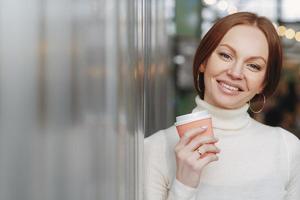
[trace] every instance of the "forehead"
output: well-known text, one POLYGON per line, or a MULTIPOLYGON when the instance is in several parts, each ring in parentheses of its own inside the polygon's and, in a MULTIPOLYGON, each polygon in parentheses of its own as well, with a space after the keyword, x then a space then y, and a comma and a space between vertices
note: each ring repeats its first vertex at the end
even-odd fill
POLYGON ((256 57, 260 56, 266 59, 267 61, 269 51, 268 46, 268 42, 264 34, 260 29, 255 26, 247 25, 238 25, 233 27, 225 34, 218 46, 225 44, 231 46, 239 55, 247 57, 256 57))

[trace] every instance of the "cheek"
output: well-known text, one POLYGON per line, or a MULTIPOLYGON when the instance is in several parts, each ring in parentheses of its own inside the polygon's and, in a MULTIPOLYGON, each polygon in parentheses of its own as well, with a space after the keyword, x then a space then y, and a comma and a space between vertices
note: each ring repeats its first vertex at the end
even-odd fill
POLYGON ((247 80, 249 89, 250 90, 251 90, 256 93, 261 90, 263 89, 264 75, 265 74, 256 75, 258 74, 254 75, 252 74, 250 77, 249 75, 247 80))
POLYGON ((217 60, 219 59, 209 59, 206 66, 205 71, 205 75, 211 77, 220 73, 220 71, 222 71, 224 67, 224 63, 223 65, 222 63, 217 60))
POLYGON ((227 69, 231 67, 232 63, 230 62, 226 62, 219 58, 219 56, 215 53, 214 52, 208 61, 206 67, 207 74, 210 76, 216 76, 227 70, 227 69))

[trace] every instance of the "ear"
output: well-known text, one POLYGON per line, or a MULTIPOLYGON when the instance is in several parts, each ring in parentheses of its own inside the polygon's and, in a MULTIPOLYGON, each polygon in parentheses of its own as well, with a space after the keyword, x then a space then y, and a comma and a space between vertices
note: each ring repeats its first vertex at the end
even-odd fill
POLYGON ((257 93, 254 95, 258 95, 263 93, 263 88, 261 89, 259 89, 257 93))
POLYGON ((203 73, 205 71, 205 67, 203 63, 202 63, 199 68, 199 71, 203 73))
POLYGON ((265 88, 266 84, 265 83, 258 89, 260 90, 256 93, 259 94, 263 93, 263 92, 265 88))

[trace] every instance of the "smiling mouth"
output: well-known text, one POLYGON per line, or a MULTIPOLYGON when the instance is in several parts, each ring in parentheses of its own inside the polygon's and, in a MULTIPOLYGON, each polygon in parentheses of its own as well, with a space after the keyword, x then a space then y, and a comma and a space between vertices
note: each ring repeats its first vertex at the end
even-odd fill
POLYGON ((228 94, 234 95, 239 93, 240 92, 245 91, 242 88, 237 85, 231 84, 230 83, 218 80, 217 82, 222 91, 228 94))

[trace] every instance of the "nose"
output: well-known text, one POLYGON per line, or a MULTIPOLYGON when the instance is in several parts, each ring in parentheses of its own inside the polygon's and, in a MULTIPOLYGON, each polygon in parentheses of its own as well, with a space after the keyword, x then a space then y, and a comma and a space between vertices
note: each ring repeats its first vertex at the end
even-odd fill
POLYGON ((233 64, 229 69, 228 67, 227 74, 228 75, 233 79, 236 80, 242 80, 244 78, 243 69, 243 65, 240 63, 237 63, 233 64))

